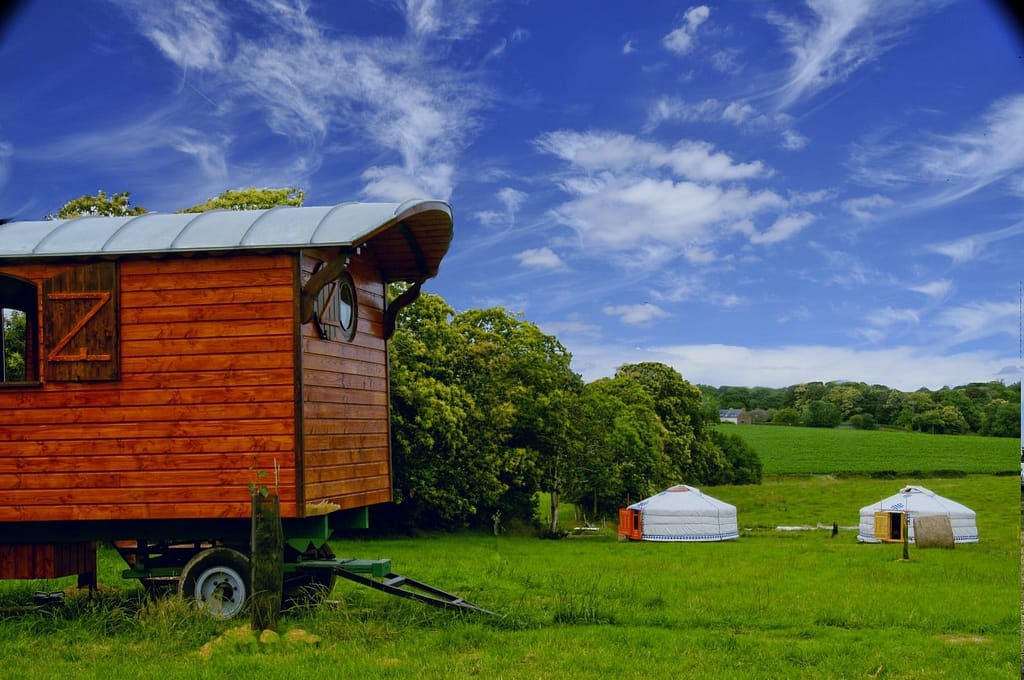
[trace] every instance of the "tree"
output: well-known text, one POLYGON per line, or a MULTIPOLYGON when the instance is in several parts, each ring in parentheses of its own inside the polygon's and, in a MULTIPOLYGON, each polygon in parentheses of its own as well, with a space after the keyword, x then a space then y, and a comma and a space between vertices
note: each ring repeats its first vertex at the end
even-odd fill
POLYGON ((839 407, 832 403, 824 400, 817 400, 811 402, 806 405, 801 415, 801 424, 808 427, 816 427, 829 428, 837 426, 841 421, 841 413, 839 407))
POLYGON ((728 465, 722 470, 720 478, 715 480, 715 484, 760 484, 762 480, 763 466, 758 455, 751 445, 736 433, 717 431, 712 431, 712 440, 721 450, 728 465))
POLYGON ((65 203, 55 216, 51 213, 47 214, 46 219, 68 219, 73 217, 90 215, 97 216, 129 216, 143 214, 147 212, 143 206, 130 206, 130 192, 116 193, 108 197, 103 190, 99 190, 96 196, 84 195, 73 199, 65 203))
POLYGON ((542 489, 551 491, 555 501, 564 486, 572 451, 568 436, 569 414, 582 381, 570 369, 571 355, 551 336, 544 335, 536 326, 500 308, 456 313, 438 296, 423 294, 416 302, 403 309, 391 343, 392 423, 396 499, 402 503, 393 521, 399 525, 424 527, 489 526, 494 519, 536 522, 536 493, 542 489))
POLYGON ((598 380, 584 386, 578 399, 572 423, 573 440, 579 449, 574 459, 573 473, 567 486, 567 493, 577 505, 589 509, 592 517, 612 515, 624 502, 644 498, 667 484, 672 477, 672 464, 665 452, 665 444, 668 434, 656 412, 653 398, 634 380, 618 376, 598 380))
POLYGON ((784 425, 800 425, 800 413, 796 408, 790 407, 785 407, 777 410, 773 415, 771 421, 773 424, 784 425))
POLYGON ((713 479, 726 464, 719 448, 710 441, 711 422, 717 423, 717 417, 709 421, 704 410, 700 391, 669 366, 655 362, 622 365, 616 372, 616 377, 631 378, 641 385, 654 401, 654 408, 668 433, 666 452, 673 465, 674 476, 682 480, 701 482, 713 479))
POLYGON ((21 381, 25 379, 25 360, 26 316, 24 312, 13 310, 3 310, 2 328, 3 336, 4 381, 21 381))
POLYGON ((305 192, 295 187, 279 188, 266 188, 258 189, 254 187, 246 189, 238 189, 228 190, 217 196, 209 199, 205 202, 176 212, 183 213, 199 213, 217 209, 236 210, 261 210, 283 205, 302 206, 305 198, 305 192))

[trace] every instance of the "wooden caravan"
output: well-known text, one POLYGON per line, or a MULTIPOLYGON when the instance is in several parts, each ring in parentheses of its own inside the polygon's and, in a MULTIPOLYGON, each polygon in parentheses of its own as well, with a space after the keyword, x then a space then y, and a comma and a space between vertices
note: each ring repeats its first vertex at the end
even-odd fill
POLYGON ((0 308, 25 315, 24 367, 5 373, 0 392, 0 578, 24 573, 7 566, 20 543, 70 545, 62 562, 79 569, 81 544, 98 539, 138 539, 139 545, 177 538, 218 540, 227 520, 249 519, 251 483, 279 490, 282 517, 299 521, 336 509, 358 510, 391 500, 387 343, 400 307, 415 298, 423 281, 435 275, 452 237, 452 209, 439 201, 412 201, 401 204, 347 203, 331 207, 279 207, 272 210, 80 218, 0 224, 0 308), (408 282, 408 292, 389 302, 386 287, 389 282, 408 282))

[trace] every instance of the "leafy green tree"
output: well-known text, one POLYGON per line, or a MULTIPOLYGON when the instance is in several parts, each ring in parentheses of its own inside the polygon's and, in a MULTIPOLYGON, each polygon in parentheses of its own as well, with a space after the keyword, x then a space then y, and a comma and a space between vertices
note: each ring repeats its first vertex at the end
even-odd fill
POLYGON ((583 386, 572 423, 573 440, 579 448, 574 470, 567 492, 574 502, 588 510, 591 517, 612 515, 625 503, 641 499, 664 487, 672 479, 671 462, 665 452, 665 444, 668 434, 656 412, 653 399, 636 381, 621 377, 601 379, 583 386))
POLYGON ((67 201, 56 215, 52 213, 47 214, 46 219, 67 219, 80 216, 129 216, 143 214, 147 212, 143 206, 131 206, 129 192, 115 193, 108 197, 103 190, 99 190, 96 196, 84 195, 67 201))
POLYGON ((758 455, 751 445, 741 437, 734 433, 715 430, 712 434, 712 441, 722 452, 727 464, 722 470, 718 479, 713 480, 715 484, 730 484, 741 485, 762 483, 763 465, 758 455))
POLYGON ((913 415, 912 424, 913 429, 923 432, 927 432, 935 434, 956 434, 966 432, 968 428, 967 422, 956 407, 948 405, 937 405, 923 412, 918 412, 913 415))
POLYGON ((839 407, 832 403, 822 399, 808 403, 805 407, 801 415, 801 424, 808 427, 832 428, 838 425, 841 421, 841 413, 839 407))
POLYGON ((277 206, 302 206, 305 199, 305 192, 295 187, 277 188, 259 188, 251 187, 247 189, 238 189, 228 190, 215 197, 209 199, 205 202, 176 212, 183 213, 199 213, 217 209, 236 210, 254 210, 267 209, 277 206))
POLYGON ((458 315, 438 296, 425 294, 402 311, 391 343, 392 423, 396 498, 404 505, 393 519, 396 524, 421 527, 490 526, 494 520, 536 522, 536 494, 541 488, 560 495, 573 465, 568 423, 582 381, 570 369, 571 356, 553 337, 542 334, 536 326, 501 309, 471 310, 458 315), (459 407, 445 412, 445 404, 459 407), (453 491, 438 490, 445 485, 453 491))
POLYGON ((22 312, 14 310, 3 310, 3 345, 4 377, 5 381, 21 381, 25 379, 26 371, 25 359, 26 353, 25 341, 26 335, 26 315, 22 312))
POLYGON ((849 419, 850 425, 856 429, 869 430, 875 429, 875 422, 873 416, 869 413, 861 413, 853 416, 849 419))
POLYGON ((657 362, 644 362, 637 364, 622 365, 616 372, 616 377, 630 378, 640 384, 654 401, 654 408, 668 433, 666 452, 673 465, 673 471, 678 479, 700 483, 715 478, 726 464, 719 448, 710 439, 711 425, 718 422, 717 416, 709 421, 703 408, 701 392, 682 377, 675 369, 657 362))
POLYGON ((995 399, 986 406, 983 413, 980 433, 987 436, 1004 437, 1020 437, 1020 405, 1019 401, 1015 403, 1000 399, 995 399))
POLYGON ((773 424, 782 425, 800 425, 800 413, 795 407, 787 407, 776 410, 773 415, 771 421, 773 424))

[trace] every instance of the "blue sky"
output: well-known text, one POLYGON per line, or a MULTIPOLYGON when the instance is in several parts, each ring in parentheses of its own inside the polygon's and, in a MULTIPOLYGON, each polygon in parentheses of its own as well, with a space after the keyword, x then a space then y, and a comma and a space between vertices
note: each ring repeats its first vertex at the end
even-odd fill
POLYGON ((124 191, 150 211, 174 211, 236 187, 297 185, 307 192, 307 205, 434 198, 453 204, 456 236, 439 275, 425 286, 459 310, 503 305, 559 338, 586 381, 612 374, 621 363, 660 360, 693 383, 779 387, 812 380, 859 380, 909 390, 1020 377, 1019 295, 1024 247, 1024 48, 1018 28, 1000 4, 983 0, 743 0, 706 3, 561 0, 256 1, 28 0, 9 18, 0 36, 0 216, 37 220, 77 195, 124 191))

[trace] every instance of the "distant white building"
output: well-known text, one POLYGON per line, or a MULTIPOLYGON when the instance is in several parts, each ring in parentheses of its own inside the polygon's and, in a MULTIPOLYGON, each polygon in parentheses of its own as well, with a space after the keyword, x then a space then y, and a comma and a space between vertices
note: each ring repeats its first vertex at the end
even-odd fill
POLYGON ((748 416, 743 409, 720 409, 719 414, 720 422, 727 422, 735 424, 749 424, 750 420, 748 416))

